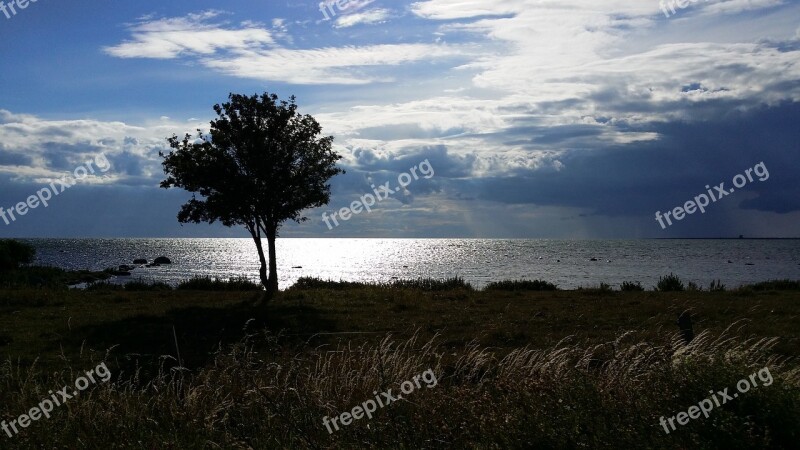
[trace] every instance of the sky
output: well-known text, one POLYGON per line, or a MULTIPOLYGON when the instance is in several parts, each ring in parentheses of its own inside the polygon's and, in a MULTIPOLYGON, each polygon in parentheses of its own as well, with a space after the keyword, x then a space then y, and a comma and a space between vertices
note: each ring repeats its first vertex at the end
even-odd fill
POLYGON ((166 137, 208 129, 214 105, 225 101, 229 93, 295 95, 302 114, 312 114, 331 137, 346 174, 333 178, 331 204, 305 212, 308 222, 283 226, 282 237, 557 238, 800 237, 800 2, 784 0, 635 0, 556 0, 298 1, 109 1, 3 0, 0 9, 0 168, 0 237, 247 237, 243 228, 177 223, 176 214, 191 193, 158 187, 164 176, 158 152, 168 150, 166 137), (402 190, 330 228, 322 218, 347 207, 387 181, 395 188, 399 175, 430 166, 432 175, 412 178, 402 190))

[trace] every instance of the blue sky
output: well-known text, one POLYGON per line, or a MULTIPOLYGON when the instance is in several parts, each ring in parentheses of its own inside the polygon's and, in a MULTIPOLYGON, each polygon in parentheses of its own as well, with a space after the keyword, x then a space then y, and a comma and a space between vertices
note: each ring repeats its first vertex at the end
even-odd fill
POLYGON ((80 1, 41 0, 10 12, 8 17, 0 11, 0 206, 7 210, 102 152, 112 164, 108 171, 94 173, 51 200, 6 224, 0 219, 0 237, 152 237, 247 236, 242 230, 213 225, 178 225, 175 215, 189 193, 156 187, 163 177, 158 152, 166 147, 165 137, 207 128, 214 104, 225 100, 229 92, 296 95, 302 112, 314 115, 334 141, 347 174, 334 179, 330 207, 308 211, 309 222, 283 228, 284 237, 488 237, 621 238, 735 236, 800 237, 800 126, 800 2, 776 0, 688 1, 685 8, 648 0, 435 0, 412 2, 354 0, 330 4, 327 21, 317 1, 80 1), (430 161, 436 176, 414 181, 406 190, 329 231, 320 214, 337 210, 425 160, 430 161), (655 219, 655 211, 667 212, 724 181, 731 188, 733 177, 763 162, 770 175, 764 182, 756 180, 663 230, 655 219))

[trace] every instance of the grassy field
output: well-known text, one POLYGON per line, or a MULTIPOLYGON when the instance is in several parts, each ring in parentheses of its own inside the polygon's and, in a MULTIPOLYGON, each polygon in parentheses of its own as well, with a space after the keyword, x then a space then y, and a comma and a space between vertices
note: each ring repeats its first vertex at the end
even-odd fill
POLYGON ((800 364, 800 291, 742 289, 728 292, 476 291, 455 288, 433 292, 408 286, 309 288, 286 291, 264 306, 258 292, 179 290, 69 290, 53 288, 7 288, 0 291, 0 419, 13 420, 102 361, 113 374, 111 381, 97 385, 12 437, 0 431, 1 448, 596 448, 792 448, 800 439, 800 364), (759 387, 668 434, 659 423, 660 416, 674 416, 709 396, 709 390, 735 389, 736 383, 766 366, 774 377, 774 384, 759 387), (364 402, 431 368, 436 375, 436 387, 422 389, 332 434, 323 426, 323 417, 334 417, 364 402), (690 309, 698 337, 688 347, 678 338, 677 315, 690 309))

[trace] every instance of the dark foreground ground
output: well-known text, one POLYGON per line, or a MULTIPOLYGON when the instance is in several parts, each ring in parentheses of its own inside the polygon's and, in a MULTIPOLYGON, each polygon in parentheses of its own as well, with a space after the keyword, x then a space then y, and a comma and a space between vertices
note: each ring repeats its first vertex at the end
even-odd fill
POLYGON ((728 292, 610 292, 598 290, 538 292, 473 291, 458 289, 432 292, 414 288, 364 287, 289 290, 263 306, 258 292, 68 290, 51 287, 0 289, 0 420, 16 422, 17 433, 0 431, 0 448, 212 448, 656 448, 797 448, 800 435, 800 291, 742 289, 728 292), (738 396, 681 425, 678 415, 725 388, 738 396), (396 398, 407 380, 413 391, 344 427, 341 413, 357 414, 390 389, 396 398), (697 338, 687 347, 678 335, 677 315, 686 309, 692 311, 697 338), (30 410, 55 397, 65 403, 22 428, 19 415, 38 415, 30 410), (70 400, 56 395, 65 386, 75 392, 76 380, 95 368, 95 381, 70 400), (674 418, 675 430, 662 426, 660 417, 674 418), (111 375, 107 382, 99 379, 101 362, 111 375), (751 384, 746 393, 736 389, 741 379, 751 384), (338 432, 329 420, 337 417, 338 432))

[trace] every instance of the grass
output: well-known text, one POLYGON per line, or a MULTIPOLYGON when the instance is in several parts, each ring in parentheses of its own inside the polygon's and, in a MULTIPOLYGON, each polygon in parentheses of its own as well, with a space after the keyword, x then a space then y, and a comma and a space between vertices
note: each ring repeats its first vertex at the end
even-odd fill
POLYGON ((436 291, 461 290, 472 291, 473 287, 461 277, 455 277, 442 280, 429 278, 421 278, 409 280, 405 279, 401 279, 393 280, 388 283, 371 283, 325 280, 312 277, 302 277, 289 289, 293 291, 300 290, 313 290, 318 289, 341 290, 371 288, 382 288, 411 289, 431 292, 436 291))
POLYGON ((8 270, 0 270, 0 289, 22 289, 34 287, 39 288, 45 288, 53 290, 65 290, 70 285, 82 283, 91 283, 103 280, 106 280, 112 276, 105 272, 77 271, 67 271, 59 268, 51 267, 25 267, 27 268, 8 270))
MULTIPOLYGON (((11 443, 16 448, 56 447, 118 443, 137 448, 490 448, 639 448, 643 442, 654 448, 793 448, 800 435, 795 423, 800 416, 800 375, 796 368, 769 357, 775 340, 742 340, 724 335, 701 334, 687 348, 675 337, 652 343, 628 332, 605 344, 584 347, 565 340, 549 348, 520 347, 504 355, 471 342, 456 351, 442 347, 439 337, 423 342, 417 334, 401 340, 386 336, 373 343, 328 348, 300 346, 287 353, 278 336, 260 332, 214 354, 206 367, 193 372, 163 369, 146 382, 119 380, 98 386, 55 413, 53 417, 16 437, 11 443), (707 397, 706 387, 725 388, 767 366, 775 383, 754 389, 732 404, 714 411, 707 420, 695 420, 667 436, 658 424, 660 416, 672 416, 707 397), (388 389, 398 392, 400 383, 428 370, 435 372, 437 383, 433 388, 423 387, 408 398, 378 410, 372 420, 363 419, 330 435, 322 425, 322 417, 334 417, 388 389)), ((16 393, 2 405, 9 412, 25 411, 43 396, 40 386, 70 386, 77 370, 70 367, 48 376, 7 362, 0 373, 0 381, 8 391, 16 393), (43 378, 42 385, 30 384, 31 378, 43 378)), ((80 367, 91 367, 96 361, 87 361, 80 367)))
POLYGON ((233 278, 226 280, 208 277, 196 277, 180 283, 177 287, 178 290, 224 291, 262 291, 261 285, 255 283, 244 277, 233 278))
POLYGON ((490 291, 554 291, 558 290, 557 286, 548 282, 540 280, 508 280, 506 281, 492 282, 486 285, 485 290, 490 291))
POLYGON ((498 283, 515 289, 471 290, 451 279, 449 289, 422 281, 387 285, 351 284, 308 279, 263 306, 260 291, 212 290, 215 283, 197 282, 192 290, 157 290, 142 286, 89 290, 34 288, 0 288, 0 419, 10 421, 103 360, 114 374, 111 382, 95 386, 12 438, 0 432, 1 448, 626 448, 794 448, 800 419, 800 326, 800 305, 794 283, 779 281, 728 291, 612 291, 609 285, 576 291, 519 289, 525 282, 498 283), (338 415, 390 388, 396 393, 400 383, 431 368, 439 380, 435 388, 425 388, 329 436, 321 419, 338 415), (667 435, 659 424, 660 416, 671 417, 706 398, 709 390, 735 389, 736 382, 767 366, 776 381, 756 389, 667 435), (676 317, 687 309, 692 312, 697 338, 686 348, 677 336, 676 317), (185 367, 178 368, 176 342, 185 367))

